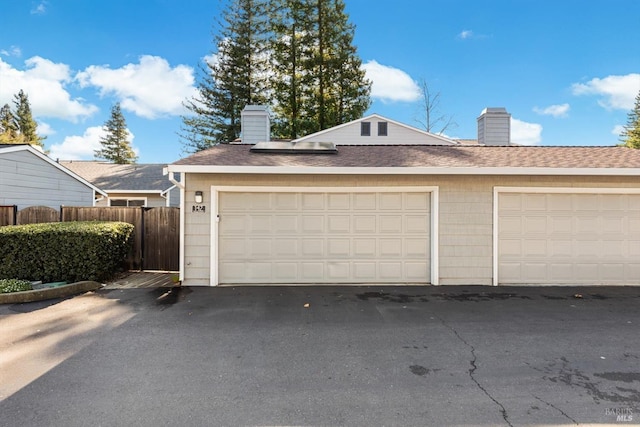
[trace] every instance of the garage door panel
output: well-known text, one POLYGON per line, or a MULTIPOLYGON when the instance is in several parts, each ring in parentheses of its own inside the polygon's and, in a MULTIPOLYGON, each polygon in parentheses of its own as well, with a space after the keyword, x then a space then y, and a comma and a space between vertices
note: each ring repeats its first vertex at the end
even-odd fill
POLYGON ((377 247, 375 238, 353 238, 354 245, 353 252, 354 256, 358 258, 363 257, 372 257, 376 256, 376 247, 377 247))
POLYGON ((272 253, 272 239, 250 239, 249 242, 249 247, 248 254, 252 259, 270 257, 272 253))
POLYGON ((273 244, 273 254, 276 258, 289 257, 287 258, 295 257, 299 252, 299 246, 297 238, 281 238, 272 240, 273 244))
POLYGON ((223 283, 389 283, 430 282, 430 193, 362 192, 274 193, 219 193, 218 258, 218 282, 223 283))
POLYGON ((430 225, 430 221, 428 216, 424 215, 406 215, 405 218, 405 232, 410 233, 427 233, 430 225))
POLYGON ((621 284, 640 283, 640 272, 637 267, 640 257, 640 212, 632 209, 640 204, 640 194, 612 194, 568 193, 498 193, 498 223, 496 228, 498 233, 497 263, 499 283, 548 284, 564 283, 571 284, 621 284))
POLYGON ((379 232, 384 233, 393 233, 395 234, 402 233, 402 215, 382 215, 379 217, 379 221, 380 227, 379 232))
POLYGON ((293 262, 280 262, 275 265, 274 278, 275 276, 275 282, 285 283, 291 280, 295 280, 298 276, 298 267, 297 263, 293 262))
POLYGON ((255 234, 270 234, 272 229, 273 229, 272 216, 268 215, 263 215, 261 216, 251 216, 249 221, 250 225, 250 231, 255 234))
POLYGON ((328 240, 327 255, 330 257, 340 257, 349 256, 351 252, 351 243, 349 238, 329 238, 328 240))
POLYGON ((313 214, 303 216, 301 221, 302 223, 302 228, 301 232, 304 234, 323 234, 325 231, 325 215, 320 215, 313 214))
POLYGON ((428 268, 427 262, 405 262, 404 265, 405 272, 405 276, 408 281, 418 281, 426 275, 428 268))
POLYGON ((306 194, 302 194, 301 197, 302 202, 301 205, 302 209, 307 210, 305 211, 312 210, 324 210, 326 206, 325 194, 321 193, 308 193, 306 194))
POLYGON ((339 234, 350 233, 350 229, 351 217, 348 215, 342 215, 332 214, 328 216, 328 233, 333 234, 339 234))
POLYGON ((425 238, 409 238, 405 240, 405 247, 404 256, 409 257, 418 258, 422 258, 427 259, 429 255, 429 240, 425 238))
POLYGON ((376 225, 377 223, 375 215, 353 215, 353 229, 355 233, 372 234, 376 234, 376 225))
POLYGON ((326 276, 328 280, 339 283, 344 282, 349 280, 351 276, 350 267, 351 269, 351 263, 347 262, 327 262, 327 274, 326 276))
POLYGON ((236 258, 243 258, 247 252, 246 240, 242 237, 236 238, 229 237, 221 239, 221 243, 227 248, 225 252, 225 257, 236 258))
POLYGON ((350 194, 346 193, 338 193, 334 194, 327 194, 328 200, 328 210, 350 210, 351 208, 350 198, 350 194))
POLYGON ((224 221, 221 221, 219 225, 221 233, 225 235, 232 234, 240 233, 244 233, 248 227, 248 219, 246 215, 238 215, 230 214, 225 216, 224 221))
POLYGON ((315 258, 324 256, 324 239, 320 238, 302 238, 302 248, 301 255, 304 257, 311 257, 315 258))
POLYGON ((299 277, 301 278, 303 282, 315 281, 322 282, 325 280, 325 272, 324 274, 325 267, 324 262, 301 262, 301 273, 299 277))
POLYGON ((354 195, 353 199, 354 201, 354 210, 376 210, 376 193, 358 193, 354 195))
POLYGON ((382 238, 378 240, 378 244, 380 256, 386 258, 401 258, 403 255, 403 249, 402 244, 403 240, 400 238, 382 238))
POLYGON ((298 201, 299 199, 296 194, 290 193, 279 193, 274 195, 273 199, 274 201, 274 207, 276 211, 285 211, 296 210, 298 206, 298 201))
POLYGON ((428 209, 430 202, 430 196, 425 193, 408 193, 405 198, 404 209, 407 210, 414 210, 425 211, 428 209))
POLYGON ((358 280, 365 282, 375 280, 377 276, 376 267, 376 263, 370 262, 358 262, 353 264, 354 270, 354 277, 358 280))

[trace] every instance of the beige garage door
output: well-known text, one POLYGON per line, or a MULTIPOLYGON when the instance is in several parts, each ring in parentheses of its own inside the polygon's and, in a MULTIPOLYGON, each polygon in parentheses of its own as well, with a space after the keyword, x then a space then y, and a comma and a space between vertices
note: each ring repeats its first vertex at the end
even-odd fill
POLYGON ((219 196, 218 251, 218 279, 220 283, 292 284, 301 283, 429 283, 430 273, 430 194, 425 192, 366 192, 344 193, 322 192, 283 192, 271 193, 249 192, 220 192, 219 196))
POLYGON ((498 281, 502 284, 640 284, 640 194, 634 194, 498 193, 498 281))

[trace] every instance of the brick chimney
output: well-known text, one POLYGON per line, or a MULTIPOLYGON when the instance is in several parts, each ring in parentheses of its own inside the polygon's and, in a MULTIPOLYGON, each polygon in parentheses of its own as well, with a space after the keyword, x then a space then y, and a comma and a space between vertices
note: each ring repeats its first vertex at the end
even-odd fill
POLYGON ((267 106, 259 105, 248 105, 241 111, 241 144, 253 144, 270 140, 270 115, 267 106))
POLYGON ((510 124, 511 114, 503 107, 493 108, 485 108, 481 113, 477 120, 478 126, 478 143, 482 145, 493 146, 510 146, 510 124))

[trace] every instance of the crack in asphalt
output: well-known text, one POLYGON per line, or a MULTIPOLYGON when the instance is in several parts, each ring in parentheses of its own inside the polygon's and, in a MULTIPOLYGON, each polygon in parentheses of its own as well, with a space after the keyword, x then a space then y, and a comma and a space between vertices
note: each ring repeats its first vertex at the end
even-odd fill
POLYGON ((533 397, 543 403, 555 409, 572 422, 577 425, 579 425, 579 424, 576 420, 571 417, 561 409, 551 403, 544 400, 537 396, 532 394, 533 397))
POLYGON ((475 372, 477 369, 477 356, 475 352, 475 347, 467 342, 457 331, 457 330, 448 324, 441 318, 437 317, 444 326, 453 332, 453 333, 463 344, 469 348, 472 358, 470 361, 471 368, 468 371, 469 377, 483 393, 497 405, 500 409, 502 417, 509 427, 514 427, 511 423, 508 418, 508 414, 505 407, 485 389, 475 377, 475 372))

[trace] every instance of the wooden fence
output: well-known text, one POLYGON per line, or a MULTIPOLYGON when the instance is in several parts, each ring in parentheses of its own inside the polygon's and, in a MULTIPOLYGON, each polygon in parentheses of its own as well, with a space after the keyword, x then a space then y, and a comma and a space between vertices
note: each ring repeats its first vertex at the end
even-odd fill
POLYGON ((130 223, 135 226, 133 247, 127 259, 127 265, 130 270, 150 270, 177 271, 179 267, 179 260, 180 210, 176 207, 156 207, 152 208, 136 207, 77 207, 63 206, 59 212, 54 209, 43 207, 32 207, 17 211, 14 206, 0 206, 0 226, 5 225, 66 221, 120 221, 130 223))
POLYGON ((13 206, 0 206, 0 226, 11 225, 15 225, 16 223, 17 211, 17 207, 12 205, 13 206))

